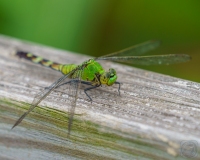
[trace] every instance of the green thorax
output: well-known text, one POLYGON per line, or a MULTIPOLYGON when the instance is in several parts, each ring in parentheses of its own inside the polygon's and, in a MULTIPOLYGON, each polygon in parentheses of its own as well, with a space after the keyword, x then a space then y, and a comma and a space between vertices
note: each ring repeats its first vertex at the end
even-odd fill
POLYGON ((105 71, 99 63, 93 59, 90 59, 84 62, 80 65, 70 64, 60 65, 59 69, 63 74, 67 74, 71 71, 78 67, 85 66, 81 68, 83 68, 83 70, 77 70, 69 77, 72 78, 78 78, 79 74, 81 74, 81 79, 84 81, 89 81, 96 84, 99 83, 99 77, 105 73, 105 71))

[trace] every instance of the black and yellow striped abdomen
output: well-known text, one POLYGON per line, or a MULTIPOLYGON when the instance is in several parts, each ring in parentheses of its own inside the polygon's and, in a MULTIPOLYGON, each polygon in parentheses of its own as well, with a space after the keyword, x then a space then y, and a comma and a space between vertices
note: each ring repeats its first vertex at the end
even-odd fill
POLYGON ((21 58, 23 58, 38 64, 40 64, 44 66, 49 67, 55 70, 62 72, 63 74, 67 74, 68 73, 77 67, 78 66, 74 64, 70 64, 64 65, 54 62, 51 61, 38 56, 32 54, 28 52, 21 51, 17 51, 16 54, 18 56, 21 58))

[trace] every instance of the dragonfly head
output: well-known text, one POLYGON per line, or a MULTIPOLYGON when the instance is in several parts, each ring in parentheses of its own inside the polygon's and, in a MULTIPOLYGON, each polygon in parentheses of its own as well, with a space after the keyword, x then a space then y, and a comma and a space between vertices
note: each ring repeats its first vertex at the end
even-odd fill
POLYGON ((113 85, 116 81, 117 79, 116 71, 112 68, 110 68, 109 71, 103 73, 100 77, 101 84, 105 84, 109 86, 113 85))

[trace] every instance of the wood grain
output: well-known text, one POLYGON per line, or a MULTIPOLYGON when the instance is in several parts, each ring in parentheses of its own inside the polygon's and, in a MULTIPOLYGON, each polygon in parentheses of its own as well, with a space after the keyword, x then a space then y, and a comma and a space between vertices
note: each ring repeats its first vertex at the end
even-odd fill
POLYGON ((100 87, 89 92, 93 100, 92 104, 83 93, 83 89, 81 89, 78 100, 71 134, 70 138, 67 138, 68 112, 71 103, 70 98, 69 86, 56 90, 49 96, 24 119, 21 124, 12 130, 11 128, 20 115, 28 109, 33 99, 36 94, 62 76, 61 73, 55 71, 19 58, 12 54, 17 49, 30 52, 56 62, 63 63, 74 63, 79 64, 88 59, 88 56, 77 54, 11 38, 1 35, 0 38, 0 159, 83 159, 164 159, 168 160, 179 159, 185 159, 181 154, 181 150, 186 154, 183 149, 186 140, 197 146, 198 153, 194 159, 200 159, 199 147, 200 141, 200 84, 193 82, 159 74, 111 62, 100 62, 106 69, 111 68, 115 68, 118 74, 118 81, 122 82, 121 93, 120 97, 117 92, 118 86, 106 87, 100 87))

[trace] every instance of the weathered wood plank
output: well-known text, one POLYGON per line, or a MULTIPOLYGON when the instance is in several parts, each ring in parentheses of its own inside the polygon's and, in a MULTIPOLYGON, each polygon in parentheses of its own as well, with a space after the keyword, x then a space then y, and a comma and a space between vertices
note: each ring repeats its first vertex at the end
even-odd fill
MULTIPOLYGON (((0 36, 0 159, 171 159, 184 159, 180 154, 181 145, 179 144, 184 140, 192 140, 198 143, 197 148, 199 151, 200 137, 200 84, 135 68, 109 62, 101 62, 107 68, 115 68, 118 73, 118 81, 122 82, 121 93, 119 97, 117 91, 117 86, 111 87, 101 87, 88 93, 92 96, 93 102, 91 104, 82 92, 78 100, 70 139, 67 138, 68 111, 70 104, 68 90, 57 90, 48 97, 23 120, 21 124, 12 130, 11 127, 23 112, 27 110, 35 95, 43 88, 48 86, 60 77, 60 73, 49 69, 15 57, 12 53, 16 48, 30 52, 51 60, 62 63, 74 63, 78 64, 89 57, 35 44, 33 44, 10 38, 4 36, 0 36)), ((200 153, 197 153, 196 159, 200 159, 200 153)))

